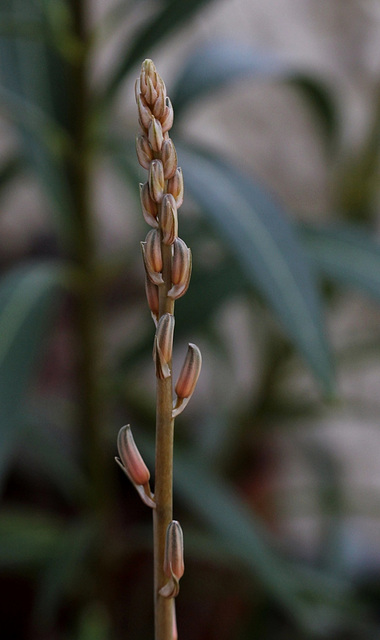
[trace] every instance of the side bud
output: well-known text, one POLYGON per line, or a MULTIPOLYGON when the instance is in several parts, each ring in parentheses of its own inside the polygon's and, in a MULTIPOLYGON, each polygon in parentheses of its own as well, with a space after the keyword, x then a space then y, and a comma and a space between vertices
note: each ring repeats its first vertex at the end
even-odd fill
POLYGON ((184 557, 183 534, 182 529, 178 521, 173 520, 168 526, 167 530, 164 561, 164 573, 169 578, 169 582, 165 586, 161 588, 159 592, 163 597, 170 598, 176 597, 179 592, 179 581, 184 573, 184 557))
POLYGON ((158 229, 153 229, 147 233, 145 241, 141 243, 143 254, 144 263, 147 275, 153 284, 158 285, 163 284, 162 271, 163 264, 162 257, 161 248, 160 233, 158 229))
POLYGON ((174 196, 178 209, 182 205, 183 201, 184 193, 184 189, 183 176, 182 171, 180 167, 178 167, 175 172, 173 176, 168 180, 167 189, 168 193, 170 193, 174 196))
POLYGON ((160 153, 163 142, 163 136, 161 124, 156 118, 152 117, 151 121, 149 125, 148 134, 149 142, 153 151, 160 153))
POLYGON ((152 113, 149 108, 144 98, 140 93, 137 97, 137 102, 139 117, 139 121, 141 126, 143 130, 148 130, 149 125, 152 117, 152 113))
POLYGON ((150 507, 155 508, 155 504, 149 486, 150 473, 144 462, 136 445, 129 424, 120 429, 117 440, 117 445, 120 458, 115 458, 116 461, 135 487, 143 500, 150 507))
POLYGON ((163 165, 161 160, 155 159, 150 163, 149 172, 149 177, 148 179, 150 195, 153 200, 157 203, 161 203, 164 194, 165 184, 163 165))
POLYGON ((193 393, 200 374, 202 363, 202 358, 200 350, 195 344, 189 343, 187 353, 179 377, 175 386, 176 397, 177 396, 173 409, 172 416, 173 418, 180 414, 188 403, 193 393))
POLYGON ((171 139, 169 138, 163 142, 161 152, 161 158, 163 163, 164 169, 164 175, 165 181, 173 177, 176 171, 177 167, 177 155, 175 147, 171 139))
POLYGON ((148 183, 140 184, 140 197, 142 209, 143 216, 146 222, 151 226, 158 229, 158 222, 156 218, 158 213, 158 206, 150 196, 149 188, 148 183))
POLYGON ((156 366, 156 374, 157 378, 162 379, 168 378, 171 374, 170 367, 172 356, 173 340, 175 320, 173 314, 167 313, 162 315, 157 325, 154 343, 153 356, 156 366))
POLYGON ((174 113, 172 105, 170 100, 169 97, 166 97, 165 102, 165 107, 163 115, 161 119, 162 130, 164 134, 165 133, 169 130, 170 130, 173 124, 174 118, 174 113))
POLYGON ((172 270, 171 276, 173 285, 168 292, 168 296, 173 299, 177 299, 184 295, 188 288, 190 280, 192 267, 192 260, 191 251, 183 240, 179 238, 175 238, 173 245, 172 270))
POLYGON ((152 161, 153 157, 153 150, 149 143, 149 142, 145 135, 140 134, 140 135, 136 137, 136 149, 138 160, 140 164, 143 168, 148 170, 150 166, 150 162, 152 161))
POLYGON ((161 204, 160 221, 160 226, 162 233, 162 240, 165 245, 172 245, 178 234, 178 224, 177 209, 174 197, 170 194, 165 194, 161 204))

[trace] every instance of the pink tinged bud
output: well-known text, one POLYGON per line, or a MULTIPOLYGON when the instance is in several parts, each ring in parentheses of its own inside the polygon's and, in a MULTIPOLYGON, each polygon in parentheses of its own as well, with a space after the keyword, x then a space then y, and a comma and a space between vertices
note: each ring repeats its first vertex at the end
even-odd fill
POLYGON ((192 264, 192 258, 191 251, 182 239, 176 238, 173 244, 173 248, 172 269, 171 276, 173 285, 168 292, 168 296, 173 299, 177 299, 183 296, 186 292, 189 286, 191 276, 192 264))
POLYGON ((163 597, 172 598, 177 596, 179 592, 179 581, 184 573, 184 561, 183 557, 184 553, 183 540, 183 534, 179 522, 173 520, 169 525, 167 529, 165 550, 164 563, 164 573, 169 578, 169 582, 165 586, 161 588, 159 592, 163 597))
POLYGON ((161 248, 160 233, 158 229, 153 229, 147 233, 145 241, 141 243, 143 254, 143 256, 146 272, 153 284, 158 285, 163 283, 162 270, 163 265, 161 248))
POLYGON ((147 130, 149 126, 152 117, 152 113, 142 95, 140 94, 137 99, 137 103, 140 123, 143 129, 147 130))
POLYGON ((158 95, 158 94, 155 88, 151 77, 149 76, 147 77, 146 78, 146 91, 144 92, 144 96, 147 102, 147 103, 151 108, 157 99, 158 95))
POLYGON ((148 181, 150 194, 151 198, 157 203, 161 203, 164 194, 165 184, 163 165, 161 160, 155 159, 150 164, 148 181))
POLYGON ((183 176, 181 168, 178 167, 175 172, 173 176, 168 180, 167 187, 167 191, 173 195, 176 201, 178 209, 183 203, 184 191, 183 176))
POLYGON ((156 203, 151 199, 149 189, 148 183, 140 184, 140 196, 143 215, 144 219, 149 225, 155 228, 158 228, 158 222, 156 218, 158 212, 158 208, 156 203))
POLYGON ((135 487, 143 500, 150 507, 155 508, 155 503, 152 496, 149 485, 150 474, 134 441, 129 424, 120 429, 117 440, 117 445, 120 458, 115 458, 116 461, 135 487))
POLYGON ((154 152, 158 152, 162 150, 161 149, 163 142, 163 136, 161 124, 156 118, 152 117, 151 121, 149 126, 148 133, 149 142, 154 152))
POLYGON ((177 209, 174 197, 170 194, 165 194, 161 204, 160 221, 160 226, 162 234, 162 240, 165 245, 172 245, 178 234, 178 224, 177 209))
POLYGON ((161 121, 164 115, 166 106, 166 91, 164 83, 161 81, 163 85, 163 91, 160 87, 159 93, 158 91, 158 96, 152 108, 152 112, 155 117, 161 121))
POLYGON ((175 147, 171 139, 169 138, 163 142, 161 150, 161 158, 164 168, 164 177, 166 181, 171 178, 175 175, 177 167, 177 155, 175 147))
POLYGON ((148 140, 145 135, 140 134, 140 135, 136 137, 136 149, 138 160, 140 164, 143 168, 148 170, 150 166, 150 162, 152 161, 153 157, 153 150, 148 140))
POLYGON ((174 114, 172 105, 170 100, 167 96, 165 102, 165 107, 163 115, 161 119, 161 123, 163 132, 164 133, 171 129, 174 119, 174 114))
POLYGON ((160 379, 167 379, 171 374, 170 370, 172 354, 174 327, 175 322, 173 314, 166 313, 161 316, 157 326, 154 343, 153 356, 156 366, 156 376, 160 379))
POLYGON ((158 286, 152 283, 148 276, 146 276, 145 281, 145 286, 146 296, 153 320, 157 327, 157 323, 159 314, 159 297, 158 286))
POLYGON ((173 408, 172 417, 174 418, 181 413, 192 396, 200 374, 202 363, 202 358, 200 350, 195 344, 189 343, 187 353, 177 382, 175 386, 175 390, 177 397, 173 408))

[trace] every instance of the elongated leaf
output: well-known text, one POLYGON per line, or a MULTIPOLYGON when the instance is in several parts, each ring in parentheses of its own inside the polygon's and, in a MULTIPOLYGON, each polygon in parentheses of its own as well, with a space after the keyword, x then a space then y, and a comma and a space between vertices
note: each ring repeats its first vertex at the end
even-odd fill
POLYGON ((137 34, 132 44, 127 47, 122 53, 119 62, 110 78, 109 82, 100 101, 108 103, 115 94, 127 74, 134 65, 138 62, 142 62, 147 55, 150 56, 153 47, 183 25, 189 21, 196 12, 212 0, 183 0, 179 3, 178 0, 168 0, 161 4, 161 9, 148 23, 144 25, 137 34))
POLYGON ((177 149, 184 174, 187 188, 209 218, 240 266, 242 278, 256 288, 272 307, 290 339, 309 364, 312 370, 327 391, 331 391, 333 376, 328 344, 325 335, 321 305, 315 280, 307 258, 290 222, 281 208, 265 191, 246 176, 218 158, 201 150, 180 145, 177 149))
POLYGON ((61 282, 61 272, 58 266, 50 264, 36 264, 17 268, 4 277, 0 285, 0 482, 4 479, 11 457, 24 423, 22 417, 25 395, 36 364, 36 358, 41 348, 44 337, 56 307, 57 297, 61 282))
POLYGON ((325 276, 341 285, 358 288, 368 294, 376 300, 380 302, 380 244, 367 232, 363 228, 345 225, 326 227, 307 226, 303 225, 300 229, 306 247, 318 270, 325 276))
POLYGON ((185 109, 200 98, 213 93, 223 87, 237 81, 251 82, 255 79, 275 80, 288 83, 296 89, 311 107, 330 140, 336 132, 338 119, 335 105, 330 92, 324 83, 312 74, 307 74, 286 62, 273 52, 257 50, 247 44, 235 41, 219 41, 206 44, 198 48, 187 60, 170 94, 175 111, 176 121, 185 109))

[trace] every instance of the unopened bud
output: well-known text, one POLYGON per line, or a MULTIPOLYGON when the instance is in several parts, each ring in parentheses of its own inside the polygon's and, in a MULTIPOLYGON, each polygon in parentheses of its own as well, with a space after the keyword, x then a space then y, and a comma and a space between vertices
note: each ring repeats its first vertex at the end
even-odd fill
POLYGON ((165 194, 161 204, 160 221, 160 226, 162 233, 162 240, 165 245, 172 245, 178 234, 178 224, 177 209, 174 197, 170 194, 165 194))
POLYGON ((147 130, 149 126, 152 116, 151 110, 149 108, 145 100, 140 93, 137 98, 137 103, 140 123, 143 129, 147 130))
POLYGON ((162 596, 170 598, 178 596, 179 590, 179 581, 184 573, 184 558, 183 535, 181 527, 178 521, 173 521, 168 525, 167 529, 164 562, 164 573, 170 580, 159 592, 162 596))
POLYGON ((181 168, 177 167, 176 171, 172 177, 168 180, 167 191, 173 195, 175 199, 178 209, 182 205, 183 201, 184 191, 183 176, 181 168))
POLYGON ((174 241, 173 248, 172 269, 171 276, 173 285, 168 292, 168 296, 173 299, 177 299, 184 295, 188 289, 191 275, 192 265, 192 258, 191 251, 183 240, 177 237, 174 241))
POLYGON ((177 382, 175 386, 175 390, 177 397, 173 408, 172 415, 173 419, 181 413, 188 403, 193 393, 200 374, 202 363, 202 358, 200 350, 195 344, 189 343, 187 353, 177 382))
POLYGON ((153 151, 158 152, 160 151, 162 146, 163 140, 163 136, 161 124, 156 118, 152 117, 151 121, 149 125, 148 133, 149 141, 153 151))
POLYGON ((161 119, 161 123, 163 132, 164 133, 171 129, 172 125, 173 125, 174 115, 173 108, 170 100, 169 97, 166 97, 164 113, 161 119))
POLYGON ((147 233, 145 241, 141 243, 146 271, 148 276, 154 284, 158 285, 163 283, 162 270, 163 265, 161 247, 160 234, 158 229, 153 229, 147 233))
POLYGON ((164 194, 165 184, 163 165, 160 160, 156 159, 150 163, 149 174, 149 179, 148 179, 150 195, 153 200, 157 203, 161 202, 164 194))
POLYGON ((152 79, 149 75, 147 78, 146 76, 146 84, 147 88, 145 92, 144 91, 144 96, 149 106, 152 107, 158 96, 158 94, 153 84, 152 79))
POLYGON ((174 317, 171 313, 163 314, 158 322, 155 337, 153 355, 156 366, 156 376, 160 379, 164 379, 169 377, 171 373, 170 366, 172 355, 174 327, 175 322, 174 317))
POLYGON ((166 91, 164 83, 161 81, 164 87, 164 89, 160 89, 159 93, 158 91, 158 96, 152 108, 152 112, 155 117, 161 121, 162 117, 163 118, 166 106, 166 91))
POLYGON ((156 218, 158 212, 158 208, 156 203, 151 199, 150 195, 148 183, 140 184, 140 196, 143 216, 146 222, 151 226, 158 229, 158 222, 156 218))
POLYGON ((129 424, 120 429, 117 441, 118 452, 127 474, 133 483, 139 485, 143 485, 150 481, 150 473, 143 460, 134 440, 130 426, 129 424))
POLYGON ((164 176, 165 180, 169 179, 173 177, 176 171, 177 167, 177 155, 175 147, 171 139, 169 138, 163 142, 161 150, 161 158, 163 163, 164 169, 164 176))
POLYGON ((136 137, 136 149, 138 160, 140 164, 143 168, 148 170, 151 162, 153 158, 153 150, 149 143, 149 142, 145 135, 140 134, 140 135, 136 137))
POLYGON ((159 314, 159 297, 158 286, 152 283, 149 277, 146 274, 145 283, 145 288, 147 300, 151 313, 154 322, 157 326, 157 322, 159 314))

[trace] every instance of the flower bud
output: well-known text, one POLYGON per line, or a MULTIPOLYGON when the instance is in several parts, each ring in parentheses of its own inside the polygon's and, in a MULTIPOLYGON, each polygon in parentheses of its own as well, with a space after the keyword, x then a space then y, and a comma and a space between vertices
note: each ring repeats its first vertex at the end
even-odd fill
POLYGON ((161 150, 161 159, 163 164, 164 170, 164 176, 165 180, 173 177, 176 171, 177 167, 177 155, 174 144, 170 138, 163 142, 161 150))
POLYGON ((161 247, 160 234, 158 229, 153 229, 147 233, 145 241, 141 243, 146 271, 148 276, 154 284, 158 285, 163 283, 162 272, 163 263, 162 258, 161 247))
POLYGON ((165 112, 166 104, 166 90, 164 87, 164 90, 159 89, 161 90, 158 92, 158 96, 152 108, 152 112, 155 117, 161 121, 165 112))
POLYGON ((164 134, 167 130, 170 130, 173 124, 174 116, 173 108, 170 100, 169 97, 166 97, 164 113, 161 119, 162 130, 164 134))
POLYGON ((152 161, 153 157, 153 151, 150 145, 148 140, 145 135, 140 134, 140 135, 136 137, 136 149, 138 160, 140 164, 143 168, 148 170, 150 166, 150 162, 152 161))
POLYGON ((192 262, 191 250, 187 246, 185 242, 179 238, 175 238, 173 245, 173 252, 171 278, 173 285, 168 292, 168 296, 173 299, 177 299, 184 295, 188 288, 191 276, 192 262))
POLYGON ((173 520, 168 526, 166 536, 166 540, 164 562, 164 573, 170 580, 159 592, 162 596, 170 598, 178 596, 179 590, 179 581, 184 572, 183 545, 183 535, 181 527, 178 521, 173 520))
POLYGON ((157 203, 161 202, 164 194, 165 184, 163 166, 162 162, 157 159, 150 163, 148 183, 149 183, 149 189, 151 198, 157 203))
POLYGON ((146 222, 151 226, 158 229, 158 222, 156 218, 158 212, 158 208, 156 203, 151 199, 150 195, 148 183, 140 184, 140 197, 142 209, 143 216, 146 222))
POLYGON ((149 277, 146 274, 145 283, 145 289, 147 300, 151 313, 153 320, 157 327, 157 322, 159 314, 159 297, 158 286, 152 283, 149 277))
POLYGON ((155 336, 153 355, 156 366, 156 376, 160 379, 165 379, 171 375, 170 366, 172 355, 174 327, 175 322, 174 317, 171 313, 167 313, 162 315, 158 323, 155 336))
POLYGON ((193 393, 200 374, 202 362, 202 358, 200 350, 195 344, 189 343, 187 353, 179 377, 175 386, 175 390, 177 397, 173 406, 172 417, 175 418, 181 413, 188 403, 193 393))
POLYGON ((161 124, 156 118, 152 117, 151 121, 149 125, 148 134, 149 142, 154 152, 159 152, 161 149, 163 141, 163 136, 161 124))
POLYGON ((140 93, 137 99, 137 103, 139 115, 139 120, 141 125, 143 129, 147 130, 149 126, 152 116, 152 114, 144 98, 140 93))
POLYGON ((176 201, 177 207, 179 208, 183 202, 184 189, 183 180, 183 176, 181 168, 177 167, 175 174, 168 180, 167 187, 167 191, 173 195, 176 201))
POLYGON ((165 245, 172 245, 178 234, 178 224, 177 209, 174 197, 170 194, 165 194, 161 204, 160 219, 160 226, 162 234, 162 240, 165 245))
POLYGON ((149 75, 146 79, 146 91, 144 92, 144 96, 147 103, 150 107, 154 104, 158 96, 158 94, 153 84, 152 79, 149 75))
POLYGON ((118 450, 121 461, 123 464, 126 472, 133 484, 140 485, 144 485, 149 482, 150 477, 150 473, 143 460, 134 440, 130 426, 129 424, 120 429, 118 436, 117 443, 118 450))

